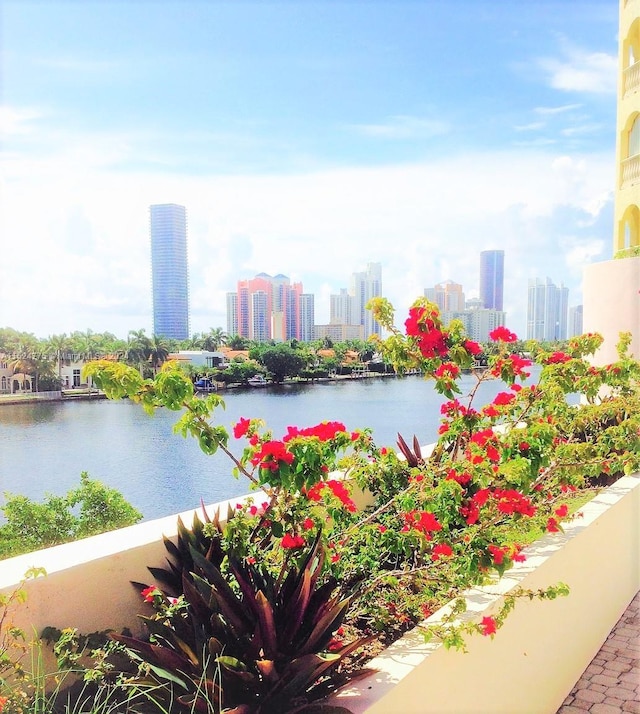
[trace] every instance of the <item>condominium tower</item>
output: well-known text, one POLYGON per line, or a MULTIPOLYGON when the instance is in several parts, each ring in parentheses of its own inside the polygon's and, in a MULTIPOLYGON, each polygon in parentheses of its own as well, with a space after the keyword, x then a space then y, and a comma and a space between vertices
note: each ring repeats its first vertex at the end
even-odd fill
POLYGON ((314 295, 304 294, 302 283, 291 283, 287 276, 280 274, 273 277, 265 273, 260 273, 251 279, 238 281, 236 293, 227 293, 227 332, 258 341, 265 341, 269 340, 284 341, 292 339, 310 340, 313 333, 314 305, 314 295))
POLYGON ((562 285, 558 288, 548 277, 546 280, 536 279, 529 280, 528 290, 527 339, 542 341, 552 341, 567 339, 568 293, 568 289, 562 285))
POLYGON ((150 225, 153 305, 153 331, 155 335, 181 340, 189 337, 189 306, 186 211, 184 206, 173 204, 150 205, 150 225))
POLYGON ((480 252, 480 298, 485 308, 503 311, 504 260, 504 251, 500 250, 489 250, 480 252))

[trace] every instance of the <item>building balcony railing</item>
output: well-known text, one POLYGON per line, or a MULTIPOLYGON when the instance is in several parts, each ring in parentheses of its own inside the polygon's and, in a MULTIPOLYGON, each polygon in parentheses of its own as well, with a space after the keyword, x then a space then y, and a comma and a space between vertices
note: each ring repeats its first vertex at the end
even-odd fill
POLYGON ((632 92, 637 91, 640 86, 640 61, 638 61, 626 68, 623 73, 623 97, 625 97, 632 92))
POLYGON ((622 161, 622 175, 621 188, 626 188, 635 184, 640 183, 640 154, 637 154, 622 161))

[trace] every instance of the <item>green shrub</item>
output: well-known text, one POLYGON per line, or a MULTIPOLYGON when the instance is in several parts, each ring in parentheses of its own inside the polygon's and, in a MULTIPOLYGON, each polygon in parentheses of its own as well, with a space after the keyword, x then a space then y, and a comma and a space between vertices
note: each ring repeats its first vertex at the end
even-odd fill
POLYGON ((10 557, 131 525, 141 520, 142 514, 125 499, 120 492, 103 484, 99 481, 90 479, 86 472, 82 472, 79 486, 63 496, 47 494, 43 502, 35 502, 23 495, 5 494, 6 502, 0 509, 4 514, 7 522, 0 527, 0 558, 10 557))

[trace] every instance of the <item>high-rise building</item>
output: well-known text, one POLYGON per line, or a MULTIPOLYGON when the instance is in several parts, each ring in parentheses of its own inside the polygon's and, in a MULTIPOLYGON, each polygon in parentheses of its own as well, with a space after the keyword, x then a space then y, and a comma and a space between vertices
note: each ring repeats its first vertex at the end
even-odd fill
MULTIPOLYGON (((227 325, 237 328, 234 333, 247 338, 259 341, 273 340, 282 341, 293 339, 302 339, 303 283, 290 283, 289 277, 279 274, 273 277, 265 273, 259 273, 253 279, 238 281, 237 292, 227 294, 227 325)), ((305 303, 308 316, 309 302, 308 295, 305 303)), ((311 313, 313 313, 313 304, 311 300, 311 313)))
POLYGON ((372 334, 381 334, 381 327, 375 320, 371 312, 365 308, 369 300, 382 295, 381 263, 368 263, 365 272, 352 273, 349 292, 346 288, 341 289, 339 294, 330 295, 330 324, 354 327, 363 327, 362 331, 356 329, 351 332, 362 334, 365 340, 372 334))
POLYGON ((234 336, 239 334, 238 325, 238 296, 237 292, 227 292, 226 297, 227 325, 226 331, 228 336, 234 336))
POLYGON ((424 288, 424 296, 429 300, 438 306, 441 312, 459 312, 465 310, 465 296, 463 290, 463 286, 450 280, 448 280, 431 288, 424 288))
POLYGON ((189 299, 187 253, 187 228, 185 207, 173 204, 150 205, 150 225, 153 305, 153 330, 155 335, 180 340, 189 338, 189 299))
POLYGON ((583 305, 577 305, 569 308, 568 319, 568 337, 578 336, 583 334, 583 305))
POLYGON ((330 324, 350 325, 354 324, 352 320, 352 308, 353 298, 348 292, 346 288, 342 288, 339 294, 334 294, 330 295, 330 324))
POLYGON ((480 252, 480 298, 485 308, 503 311, 504 264, 504 250, 489 250, 480 252))
POLYGON ((315 296, 310 293, 304 293, 300 295, 300 340, 303 342, 311 342, 314 338, 315 312, 315 296))
POLYGON ((354 324, 364 325, 364 340, 373 334, 381 334, 381 328, 374 318, 372 312, 366 309, 367 302, 372 298, 382 296, 381 263, 368 263, 365 272, 352 273, 350 294, 353 298, 351 318, 354 324))
POLYGON ((546 280, 536 279, 529 280, 528 291, 527 332, 527 339, 532 339, 540 341, 551 341, 567 339, 568 289, 562 285, 558 288, 548 277, 546 280))

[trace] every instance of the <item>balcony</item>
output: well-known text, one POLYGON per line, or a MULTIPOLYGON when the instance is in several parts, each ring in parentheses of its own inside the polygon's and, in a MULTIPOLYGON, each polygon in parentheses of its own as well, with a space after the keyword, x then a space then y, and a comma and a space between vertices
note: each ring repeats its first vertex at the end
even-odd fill
POLYGON ((622 177, 621 188, 623 189, 634 185, 640 183, 640 153, 625 159, 621 162, 622 172, 622 177))
POLYGON ((625 69, 623 73, 623 97, 627 97, 631 93, 637 91, 640 84, 640 62, 636 62, 625 69))
MULTIPOLYGON (((425 714, 471 712, 553 714, 560 707, 640 588, 640 544, 637 531, 640 514, 640 473, 620 479, 583 507, 583 517, 566 525, 564 534, 548 535, 527 549, 527 561, 516 565, 496 585, 467 592, 471 617, 479 618, 494 611, 503 596, 518 587, 534 589, 562 581, 570 585, 570 596, 553 602, 529 601, 519 604, 494 639, 471 637, 467 655, 447 649, 435 643, 425 644, 421 632, 414 630, 369 664, 376 671, 346 687, 334 702, 358 714, 398 711, 425 714)), ((21 607, 18 626, 39 631, 45 626, 76 627, 82 632, 127 626, 139 632, 136 615, 145 608, 130 581, 150 582, 146 565, 164 565, 163 533, 173 538, 177 519, 173 516, 3 561, 0 577, 0 592, 11 593, 28 567, 44 567, 49 575, 29 582, 27 602, 21 607)), ((442 615, 442 609, 429 619, 437 621, 442 615)), ((191 512, 181 515, 190 524, 191 512)), ((220 513, 226 513, 227 503, 222 503, 220 513)))

